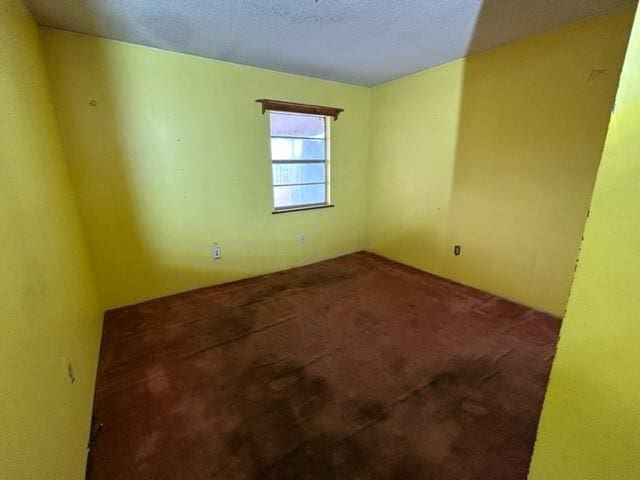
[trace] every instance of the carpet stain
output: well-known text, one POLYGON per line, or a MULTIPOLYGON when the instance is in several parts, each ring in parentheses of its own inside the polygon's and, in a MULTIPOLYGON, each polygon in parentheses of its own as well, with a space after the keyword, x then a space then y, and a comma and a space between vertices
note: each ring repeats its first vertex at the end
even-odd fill
POLYGON ((93 422, 105 424, 89 455, 88 476, 92 480, 149 479, 457 479, 525 480, 559 327, 559 319, 363 252, 296 269, 190 292, 108 312, 105 320, 93 422))

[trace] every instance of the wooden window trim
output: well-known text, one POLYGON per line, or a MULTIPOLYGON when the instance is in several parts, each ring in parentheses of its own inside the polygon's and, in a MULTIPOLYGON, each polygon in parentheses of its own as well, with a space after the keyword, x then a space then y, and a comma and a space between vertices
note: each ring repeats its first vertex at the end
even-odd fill
POLYGON ((311 204, 299 206, 281 207, 272 211, 272 214, 277 214, 302 211, 322 209, 335 207, 335 204, 322 203, 320 204, 311 204))
POLYGON ((344 110, 340 108, 315 105, 305 104, 269 99, 257 99, 256 102, 262 104, 262 111, 263 115, 267 111, 275 111, 306 114, 328 116, 333 117, 336 121, 340 113, 342 113, 344 110))

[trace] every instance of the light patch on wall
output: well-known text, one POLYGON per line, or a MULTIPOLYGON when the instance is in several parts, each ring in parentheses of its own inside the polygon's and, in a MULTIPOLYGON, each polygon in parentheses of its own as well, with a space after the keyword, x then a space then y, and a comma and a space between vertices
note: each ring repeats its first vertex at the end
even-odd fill
POLYGON ((128 44, 44 29, 43 38, 57 111, 101 290, 106 306, 113 307, 317 261, 364 249, 366 173, 369 94, 368 89, 234 65, 128 44), (331 209, 273 215, 272 173, 269 146, 269 117, 262 114, 255 98, 275 98, 313 104, 335 105, 346 109, 334 127, 332 141, 332 192, 336 207, 331 209), (218 242, 225 254, 215 262, 211 253, 213 242, 218 242), (298 235, 303 231, 313 248, 298 249, 298 235))

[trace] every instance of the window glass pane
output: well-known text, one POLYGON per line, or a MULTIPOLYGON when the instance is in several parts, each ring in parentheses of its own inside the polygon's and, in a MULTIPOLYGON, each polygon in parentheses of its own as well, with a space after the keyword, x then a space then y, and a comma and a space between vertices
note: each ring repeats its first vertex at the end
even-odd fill
POLYGON ((325 184, 321 184, 319 185, 285 186, 274 187, 274 203, 276 208, 307 205, 310 204, 320 204, 326 202, 325 191, 325 184))
POLYGON ((295 164, 273 164, 273 185, 280 185, 310 183, 321 183, 325 182, 325 175, 326 169, 324 163, 320 163, 302 164, 299 163, 295 164))
POLYGON ((277 138, 271 138, 271 144, 272 160, 325 160, 325 140, 320 140, 277 138))
POLYGON ((270 114, 271 136, 300 137, 325 138, 325 118, 321 116, 301 115, 272 112, 270 114))

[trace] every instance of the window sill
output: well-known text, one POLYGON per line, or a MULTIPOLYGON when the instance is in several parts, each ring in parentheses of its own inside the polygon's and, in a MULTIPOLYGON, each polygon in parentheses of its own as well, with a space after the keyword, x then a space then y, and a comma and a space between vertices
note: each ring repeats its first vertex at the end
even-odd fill
POLYGON ((324 204, 320 205, 313 205, 280 209, 272 211, 272 214, 278 214, 292 212, 320 209, 328 208, 332 208, 336 205, 330 204, 324 204))

